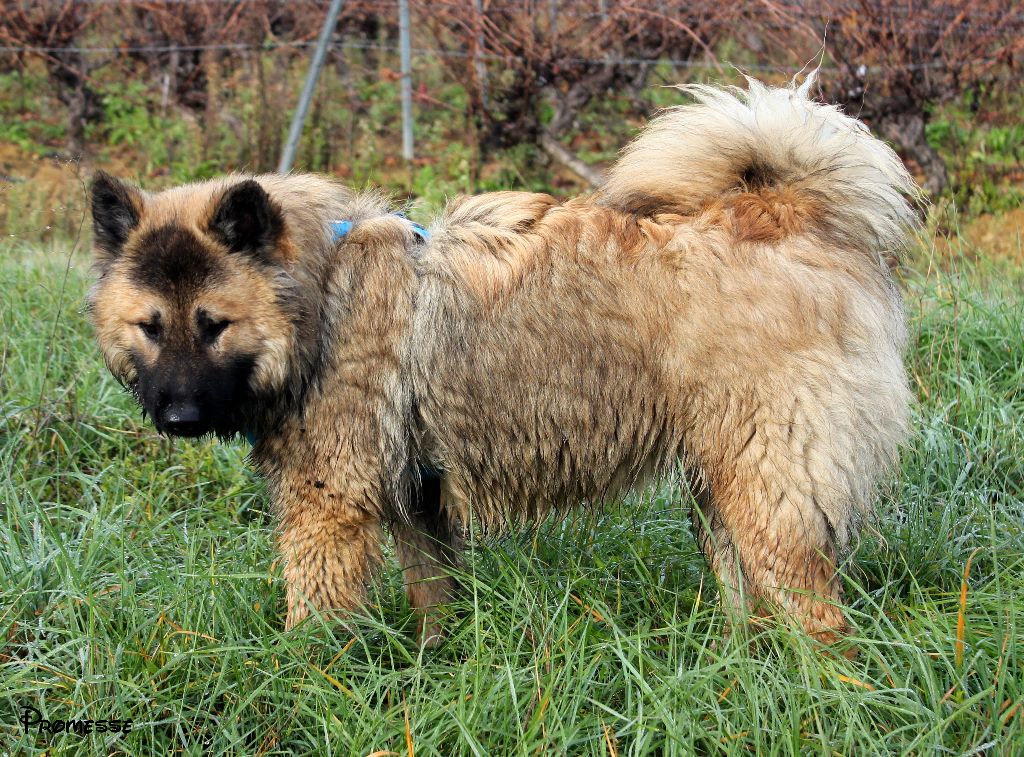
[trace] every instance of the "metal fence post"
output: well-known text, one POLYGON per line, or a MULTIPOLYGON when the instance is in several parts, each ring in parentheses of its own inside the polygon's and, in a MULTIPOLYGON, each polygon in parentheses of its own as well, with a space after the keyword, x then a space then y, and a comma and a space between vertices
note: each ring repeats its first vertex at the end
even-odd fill
POLYGON ((481 56, 484 46, 483 23, 482 25, 483 15, 482 0, 473 0, 475 14, 474 25, 476 32, 476 39, 473 54, 474 67, 481 91, 481 103, 485 110, 488 106, 487 81, 487 70, 481 56))
POLYGON ((337 18, 344 4, 344 0, 332 0, 323 24, 301 95, 294 114, 278 167, 279 173, 287 173, 293 166, 296 150, 301 137, 307 113, 326 55, 327 50, 337 18))
POLYGON ((412 102, 411 69, 411 28, 409 6, 408 0, 398 0, 401 68, 402 143, 403 157, 409 163, 413 158, 413 125, 412 102))

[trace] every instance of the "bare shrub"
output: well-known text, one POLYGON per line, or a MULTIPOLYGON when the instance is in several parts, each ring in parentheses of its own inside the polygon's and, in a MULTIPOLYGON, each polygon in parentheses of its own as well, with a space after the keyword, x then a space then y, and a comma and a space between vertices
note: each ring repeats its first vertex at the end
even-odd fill
POLYGON ((926 190, 936 195, 948 185, 945 163, 926 140, 926 127, 934 107, 961 96, 965 91, 1017 87, 1015 74, 1024 48, 1024 10, 997 0, 825 0, 818 4, 762 2, 760 14, 751 14, 751 21, 762 24, 763 33, 804 61, 814 56, 814 50, 824 39, 827 61, 823 84, 826 97, 868 122, 899 149, 903 156, 920 166, 926 190))
POLYGON ((83 151, 86 125, 102 118, 102 105, 94 89, 90 84, 91 72, 104 64, 106 60, 84 54, 78 48, 83 44, 86 32, 91 29, 100 17, 102 10, 98 5, 66 0, 55 2, 34 2, 30 0, 5 0, 0 7, 0 41, 9 46, 37 48, 37 52, 30 53, 44 62, 58 98, 68 109, 67 151, 76 157, 83 151))
POLYGON ((632 97, 646 84, 654 62, 663 56, 686 61, 699 57, 714 61, 713 45, 728 28, 731 4, 701 0, 690 2, 671 0, 654 5, 615 0, 577 2, 494 0, 450 0, 425 7, 434 36, 449 55, 443 59, 451 75, 466 84, 483 152, 523 143, 534 143, 594 185, 601 179, 556 141, 571 127, 581 110, 598 98, 610 95, 632 97))

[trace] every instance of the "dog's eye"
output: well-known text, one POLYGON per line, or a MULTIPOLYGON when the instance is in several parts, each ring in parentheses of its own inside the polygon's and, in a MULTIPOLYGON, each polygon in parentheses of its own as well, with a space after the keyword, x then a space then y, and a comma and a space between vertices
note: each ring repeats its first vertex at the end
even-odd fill
POLYGON ((140 329, 149 340, 154 342, 158 341, 162 331, 161 325, 157 322, 141 322, 137 324, 140 329))
POLYGON ((203 333, 204 337, 208 342, 212 342, 218 338, 231 323, 229 320, 222 320, 218 321, 208 321, 203 326, 203 333))

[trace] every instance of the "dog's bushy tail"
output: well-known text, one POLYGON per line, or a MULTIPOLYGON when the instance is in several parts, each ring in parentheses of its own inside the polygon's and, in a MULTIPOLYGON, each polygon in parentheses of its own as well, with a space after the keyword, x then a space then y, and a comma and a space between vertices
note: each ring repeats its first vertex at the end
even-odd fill
POLYGON ((900 253, 917 218, 911 203, 920 199, 920 191, 894 152, 859 121, 841 113, 837 107, 814 102, 808 97, 816 76, 812 73, 800 87, 771 88, 749 77, 747 90, 691 84, 680 88, 697 102, 664 111, 628 146, 610 172, 601 194, 603 203, 631 212, 694 215, 743 195, 767 198, 762 210, 769 216, 778 210, 781 224, 788 208, 771 207, 773 202, 795 207, 829 239, 865 252, 874 258, 900 253))

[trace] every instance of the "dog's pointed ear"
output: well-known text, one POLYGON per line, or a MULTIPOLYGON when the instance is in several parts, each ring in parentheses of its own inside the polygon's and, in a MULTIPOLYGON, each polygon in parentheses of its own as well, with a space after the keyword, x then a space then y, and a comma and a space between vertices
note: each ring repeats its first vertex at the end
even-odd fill
POLYGON ((121 253, 130 233, 139 223, 142 213, 144 201, 140 190, 101 170, 95 174, 90 188, 94 244, 96 259, 101 267, 117 258, 121 253))
POLYGON ((231 251, 248 254, 265 263, 275 263, 274 248, 284 229, 284 219, 280 208, 257 181, 248 179, 230 187, 219 200, 213 212, 209 227, 212 234, 216 237, 231 251))

